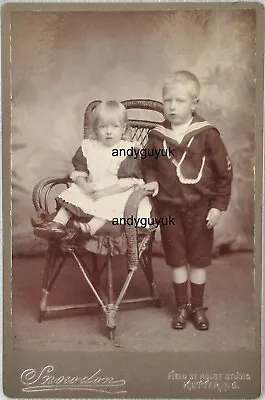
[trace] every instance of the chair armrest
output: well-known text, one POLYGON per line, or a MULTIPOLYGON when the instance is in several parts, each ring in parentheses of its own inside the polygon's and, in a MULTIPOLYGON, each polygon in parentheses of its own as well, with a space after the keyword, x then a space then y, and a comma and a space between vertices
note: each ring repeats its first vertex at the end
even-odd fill
MULTIPOLYGON (((134 270, 138 268, 139 254, 137 235, 137 228, 132 225, 125 224, 125 233, 127 241, 127 257, 130 270, 134 270)), ((152 196, 153 191, 147 191, 143 189, 138 189, 131 194, 128 199, 125 208, 124 212, 124 216, 126 219, 130 217, 137 218, 137 213, 139 205, 142 199, 148 196, 152 196)))
POLYGON ((49 194, 52 188, 57 185, 64 184, 65 184, 68 188, 72 180, 67 176, 63 176, 65 177, 49 177, 42 180, 37 183, 33 189, 32 198, 34 206, 37 212, 41 210, 45 210, 48 211, 48 205, 47 203, 49 194))
POLYGON ((142 201, 142 199, 148 196, 152 196, 153 191, 148 191, 144 189, 137 189, 130 195, 125 206, 124 215, 126 219, 132 216, 133 217, 137 218, 137 214, 140 202, 142 201))

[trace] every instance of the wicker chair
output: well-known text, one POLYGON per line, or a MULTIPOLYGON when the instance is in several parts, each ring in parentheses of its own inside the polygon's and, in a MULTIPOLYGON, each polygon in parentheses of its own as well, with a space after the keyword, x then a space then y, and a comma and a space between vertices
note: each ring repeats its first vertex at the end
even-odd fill
MULTIPOLYGON (((48 244, 41 296, 39 319, 40 323, 48 315, 72 310, 81 309, 87 311, 92 308, 100 306, 104 314, 109 337, 113 340, 116 327, 116 314, 121 305, 128 303, 147 303, 160 307, 160 301, 157 295, 152 266, 152 246, 155 234, 155 228, 138 228, 128 225, 116 227, 108 223, 97 234, 88 240, 85 236, 76 240, 74 228, 67 228, 67 235, 62 239, 49 239, 48 244), (73 258, 81 271, 85 280, 96 298, 97 304, 72 304, 60 306, 48 305, 48 297, 63 266, 69 256, 73 258), (150 293, 148 297, 140 297, 133 299, 123 299, 133 276, 139 265, 142 269, 148 284, 150 293), (127 276, 119 294, 115 297, 113 277, 113 255, 122 254, 127 257, 127 276), (84 261, 84 255, 88 252, 92 253, 93 265, 88 265, 84 261), (102 285, 102 273, 107 274, 107 284, 105 290, 108 294, 105 294, 102 285), (99 266, 98 260, 98 254, 106 256, 104 266, 99 266)), ((50 209, 52 190, 56 185, 64 185, 68 188, 71 182, 70 177, 52 177, 40 181, 33 190, 33 201, 37 214, 32 219, 32 225, 35 227, 52 219, 55 211, 50 209)), ((148 132, 162 121, 135 119, 129 119, 133 140, 144 146, 148 138, 148 132)), ((152 100, 135 99, 123 101, 125 108, 130 109, 149 110, 163 117, 163 110, 162 103, 152 100)), ((138 205, 143 198, 151 195, 146 190, 138 189, 131 194, 126 205, 124 217, 137 217, 138 205)), ((84 137, 89 137, 91 130, 91 116, 94 109, 101 101, 94 101, 86 108, 84 120, 84 137)))

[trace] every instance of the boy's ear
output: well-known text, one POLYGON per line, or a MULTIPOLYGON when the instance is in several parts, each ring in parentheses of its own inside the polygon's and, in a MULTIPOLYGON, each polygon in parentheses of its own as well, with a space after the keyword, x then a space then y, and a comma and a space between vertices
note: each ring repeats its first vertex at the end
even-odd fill
POLYGON ((199 98, 195 98, 193 101, 193 103, 191 111, 194 113, 199 102, 199 98))

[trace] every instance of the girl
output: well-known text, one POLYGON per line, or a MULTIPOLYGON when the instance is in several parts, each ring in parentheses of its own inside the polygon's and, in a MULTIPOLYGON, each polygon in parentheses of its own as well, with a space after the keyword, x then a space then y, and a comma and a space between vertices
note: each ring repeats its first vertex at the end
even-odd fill
MULTIPOLYGON (((65 226, 71 218, 75 216, 74 226, 84 233, 93 235, 109 220, 123 217, 125 205, 130 195, 135 188, 144 184, 138 160, 132 157, 126 157, 126 150, 131 149, 134 144, 126 139, 128 120, 126 109, 120 102, 112 101, 99 103, 92 115, 92 128, 95 136, 83 140, 72 160, 75 170, 70 177, 74 183, 66 190, 60 194, 56 200, 61 207, 54 219, 44 227, 36 228, 36 234, 47 239, 51 236, 61 238, 66 235, 65 226), (93 216, 89 222, 79 222, 85 219, 93 216)), ((141 201, 138 212, 138 216, 148 218, 151 210, 151 205, 147 197, 141 201)))

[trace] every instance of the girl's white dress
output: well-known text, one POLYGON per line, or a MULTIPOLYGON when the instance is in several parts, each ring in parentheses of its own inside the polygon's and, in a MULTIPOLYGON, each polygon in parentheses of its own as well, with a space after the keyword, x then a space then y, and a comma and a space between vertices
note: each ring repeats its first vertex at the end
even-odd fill
MULTIPOLYGON (((88 182, 92 182, 97 189, 101 189, 106 188, 115 184, 125 185, 129 182, 135 184, 144 184, 144 180, 132 177, 118 179, 118 171, 122 162, 127 158, 127 150, 133 147, 132 142, 124 141, 123 140, 111 147, 106 146, 96 140, 84 139, 81 145, 82 152, 87 164, 88 176, 88 182), (118 150, 118 157, 112 152, 118 150), (120 149, 122 154, 119 153, 120 149)), ((82 210, 85 214, 92 215, 96 217, 111 221, 115 218, 120 218, 124 217, 124 210, 127 200, 134 189, 132 188, 122 193, 107 196, 96 200, 90 195, 82 191, 83 190, 74 183, 68 189, 61 193, 58 198, 82 210)), ((138 213, 138 218, 149 218, 151 209, 151 203, 147 197, 140 202, 138 213)), ((84 171, 79 174, 84 177, 84 171)), ((78 176, 78 171, 75 171, 76 176, 78 176)))

